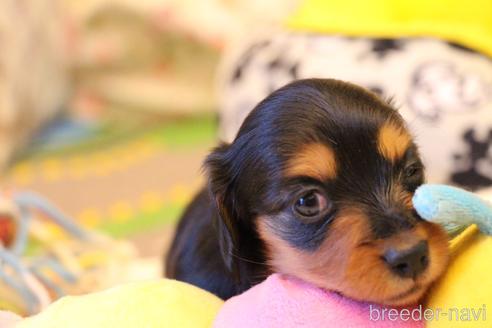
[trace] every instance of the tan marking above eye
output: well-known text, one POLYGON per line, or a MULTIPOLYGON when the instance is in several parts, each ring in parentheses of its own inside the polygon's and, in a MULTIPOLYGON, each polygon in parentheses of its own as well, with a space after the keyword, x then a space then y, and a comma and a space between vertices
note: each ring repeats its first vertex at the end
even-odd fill
POLYGON ((378 138, 378 150, 382 156, 391 162, 394 162, 399 159, 402 158, 409 146, 411 141, 411 137, 406 130, 402 127, 398 126, 392 122, 387 122, 379 129, 378 138))
POLYGON ((297 176, 308 176, 319 180, 323 180, 335 178, 337 167, 334 151, 327 145, 319 143, 313 143, 305 146, 301 149, 299 153, 294 156, 288 163, 286 171, 286 175, 290 177, 297 176))

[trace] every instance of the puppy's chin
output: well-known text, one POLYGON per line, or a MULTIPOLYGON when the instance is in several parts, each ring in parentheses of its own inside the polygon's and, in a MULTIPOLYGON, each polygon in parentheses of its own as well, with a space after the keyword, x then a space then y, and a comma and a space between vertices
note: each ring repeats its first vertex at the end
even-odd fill
POLYGON ((371 295, 366 296, 362 296, 361 293, 353 293, 350 289, 346 294, 342 291, 340 291, 340 294, 358 301, 375 303, 387 306, 397 306, 395 307, 413 305, 419 303, 423 298, 429 289, 432 284, 421 285, 423 284, 415 283, 408 288, 396 288, 393 290, 386 288, 386 292, 391 296, 379 295, 375 293, 371 293, 371 295))
POLYGON ((419 302, 424 296, 428 290, 430 286, 420 286, 416 285, 410 289, 396 295, 396 296, 386 300, 382 300, 378 303, 389 306, 403 306, 415 304, 419 302))

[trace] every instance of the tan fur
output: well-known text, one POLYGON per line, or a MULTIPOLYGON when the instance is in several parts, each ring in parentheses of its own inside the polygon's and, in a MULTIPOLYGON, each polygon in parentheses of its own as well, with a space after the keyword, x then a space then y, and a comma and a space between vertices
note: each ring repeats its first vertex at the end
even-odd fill
POLYGON ((400 203, 404 205, 407 209, 413 209, 413 202, 412 197, 413 199, 413 193, 411 193, 406 190, 400 185, 394 187, 395 189, 392 194, 394 195, 396 203, 400 203))
POLYGON ((403 128, 398 126, 391 122, 387 122, 379 129, 378 138, 378 150, 382 156, 383 156, 388 160, 393 163, 402 157, 405 153, 411 141, 411 136, 403 128))
POLYGON ((309 144, 303 147, 303 149, 290 160, 287 166, 286 175, 290 177, 299 176, 308 176, 320 180, 332 179, 336 177, 337 166, 336 165, 336 160, 334 152, 329 146, 318 143, 312 143, 314 144, 309 144))
POLYGON ((258 228, 261 238, 265 241, 270 264, 274 271, 293 275, 326 289, 337 291, 346 296, 359 300, 376 302, 391 305, 401 305, 413 303, 422 297, 429 287, 442 273, 446 265, 448 257, 447 237, 440 227, 431 223, 423 222, 410 231, 396 235, 386 240, 379 240, 367 242, 369 234, 368 218, 360 211, 353 209, 342 209, 330 228, 325 239, 318 249, 312 252, 300 250, 293 247, 279 237, 275 235, 275 218, 269 217, 260 217, 258 221, 258 228), (410 279, 400 278, 391 273, 381 257, 388 247, 399 248, 405 248, 413 246, 420 240, 428 240, 430 263, 425 273, 418 277, 416 284, 410 279))

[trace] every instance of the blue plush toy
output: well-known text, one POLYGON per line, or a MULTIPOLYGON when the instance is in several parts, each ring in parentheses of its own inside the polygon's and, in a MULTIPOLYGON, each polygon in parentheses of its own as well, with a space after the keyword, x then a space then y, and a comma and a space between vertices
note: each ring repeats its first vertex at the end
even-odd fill
POLYGON ((492 321, 485 313, 492 305, 492 281, 490 277, 492 266, 490 259, 492 255, 492 206, 478 195, 458 188, 442 185, 423 185, 416 192, 413 199, 414 206, 421 217, 427 220, 440 224, 454 238, 450 238, 450 248, 451 256, 448 268, 444 275, 434 286, 428 295, 425 306, 431 309, 457 309, 461 311, 472 310, 477 311, 481 307, 484 314, 474 319, 459 320, 447 318, 427 321, 424 328, 472 327, 477 328, 492 327, 492 321))
POLYGON ((492 206, 477 195, 459 188, 443 185, 437 185, 427 184, 418 188, 413 198, 414 206, 420 216, 429 221, 437 223, 443 226, 446 231, 452 236, 456 235, 472 224, 476 224, 481 232, 488 235, 492 235, 492 206))

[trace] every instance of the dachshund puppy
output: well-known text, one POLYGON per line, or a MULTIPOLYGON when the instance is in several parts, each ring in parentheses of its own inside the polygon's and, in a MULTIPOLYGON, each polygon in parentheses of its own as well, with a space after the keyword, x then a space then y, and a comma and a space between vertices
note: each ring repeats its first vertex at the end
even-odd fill
POLYGON ((404 305, 418 301, 430 286, 444 271, 448 257, 447 236, 439 226, 421 219, 412 206, 412 196, 417 187, 424 182, 424 169, 416 147, 401 117, 396 110, 373 94, 352 84, 330 79, 307 79, 294 82, 274 92, 260 103, 247 117, 233 143, 220 145, 207 158, 205 164, 209 179, 209 188, 199 193, 184 214, 167 258, 166 275, 201 287, 225 299, 240 293, 266 278, 270 273, 277 272, 291 275, 354 299, 392 305, 404 305))

